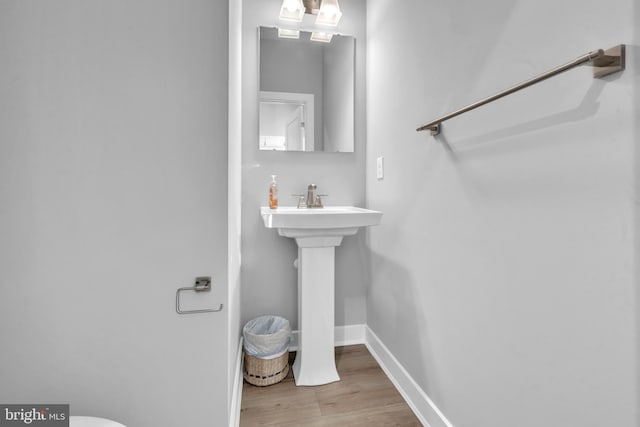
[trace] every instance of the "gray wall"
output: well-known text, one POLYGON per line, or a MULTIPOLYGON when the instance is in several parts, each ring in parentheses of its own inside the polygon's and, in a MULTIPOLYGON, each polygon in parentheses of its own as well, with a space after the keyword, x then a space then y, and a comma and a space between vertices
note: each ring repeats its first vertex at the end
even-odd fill
POLYGON ((576 426, 637 426, 638 293, 637 286, 639 130, 638 1, 619 0, 599 4, 570 1, 513 2, 504 0, 449 2, 406 1, 401 8, 388 1, 370 0, 367 5, 367 205, 386 212, 381 225, 370 230, 372 280, 368 295, 368 324, 455 426, 491 427, 576 426), (621 43, 629 43, 628 69, 623 73, 600 80, 592 80, 590 67, 581 67, 444 124, 443 135, 435 139, 414 129, 423 123, 599 47, 606 48, 621 43), (376 156, 385 156, 385 180, 375 180, 376 156), (617 17, 614 26, 606 17, 617 17))
MULTIPOLYGON (((355 152, 350 154, 258 151, 258 26, 279 26, 278 14, 281 2, 277 0, 250 0, 243 3, 243 105, 242 242, 242 316, 245 321, 262 314, 277 314, 290 319, 293 328, 297 328, 297 273, 292 265, 297 253, 295 241, 278 236, 275 230, 265 229, 259 214, 259 207, 268 205, 268 188, 271 174, 278 174, 281 205, 295 205, 296 200, 291 194, 304 192, 308 183, 316 183, 321 194, 329 194, 326 204, 364 206, 364 158, 365 154, 364 65, 365 13, 364 0, 348 0, 339 2, 344 14, 337 31, 356 36, 356 125, 355 152)), ((366 250, 363 233, 346 239, 336 251, 336 325, 360 324, 366 321, 366 250)), ((313 21, 304 20, 302 28, 313 28, 313 21)))
POLYGON ((190 285, 196 275, 212 275, 214 291, 207 295, 185 295, 185 308, 213 306, 227 300, 227 75, 228 30, 227 1, 108 1, 88 0, 31 1, 0 1, 0 323, 3 332, 0 353, 0 401, 6 403, 71 403, 71 414, 88 414, 115 419, 129 426, 158 427, 226 425, 227 421, 227 313, 187 316, 177 316, 174 306, 176 288, 190 285))

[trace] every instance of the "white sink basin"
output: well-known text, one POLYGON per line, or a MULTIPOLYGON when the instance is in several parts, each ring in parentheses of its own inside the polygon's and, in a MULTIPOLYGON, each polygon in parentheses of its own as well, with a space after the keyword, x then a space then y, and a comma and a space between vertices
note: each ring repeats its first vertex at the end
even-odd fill
POLYGON ((308 209, 293 207, 280 207, 276 209, 271 209, 268 207, 261 207, 261 214, 266 228, 291 229, 300 229, 318 230, 312 234, 321 234, 320 230, 334 230, 330 234, 334 235, 340 232, 339 229, 349 229, 345 235, 354 234, 350 232, 355 227, 357 232, 357 227, 376 225, 380 223, 383 212, 372 210, 350 206, 330 206, 322 208, 312 208, 308 209))

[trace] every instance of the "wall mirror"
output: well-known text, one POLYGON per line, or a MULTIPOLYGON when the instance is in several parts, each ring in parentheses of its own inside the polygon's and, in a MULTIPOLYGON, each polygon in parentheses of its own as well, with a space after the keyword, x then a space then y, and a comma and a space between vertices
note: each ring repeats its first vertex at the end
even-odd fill
POLYGON ((296 151, 353 152, 355 135, 354 127, 355 37, 334 34, 331 38, 323 34, 325 42, 311 40, 319 37, 316 33, 288 29, 286 34, 276 28, 259 27, 259 62, 259 150, 296 151))

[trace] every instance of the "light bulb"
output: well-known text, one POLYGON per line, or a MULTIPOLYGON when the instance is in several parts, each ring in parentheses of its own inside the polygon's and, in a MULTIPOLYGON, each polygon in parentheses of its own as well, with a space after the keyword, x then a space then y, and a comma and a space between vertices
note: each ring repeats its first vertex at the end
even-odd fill
POLYGON ((279 18, 285 20, 297 22, 301 22, 303 18, 305 9, 302 0, 283 0, 281 7, 279 18))
POLYGON ((332 39, 333 35, 333 34, 329 33, 319 32, 313 32, 311 35, 310 40, 318 42, 326 43, 330 43, 332 39))
POLYGON ((336 26, 341 18, 342 14, 338 4, 338 0, 323 0, 320 7, 316 20, 316 24, 321 25, 336 26))

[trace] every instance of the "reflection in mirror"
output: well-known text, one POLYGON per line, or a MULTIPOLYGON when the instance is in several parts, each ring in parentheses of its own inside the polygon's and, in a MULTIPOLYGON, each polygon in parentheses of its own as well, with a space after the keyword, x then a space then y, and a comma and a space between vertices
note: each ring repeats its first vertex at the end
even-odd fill
POLYGON ((314 94, 305 94, 274 92, 261 91, 259 112, 260 116, 260 150, 295 151, 314 151, 314 94))
POLYGON ((300 31, 299 39, 278 38, 278 29, 260 27, 260 75, 259 116, 259 146, 260 150, 354 152, 354 98, 355 38, 350 36, 334 35, 328 44, 311 41, 311 32, 300 31))

